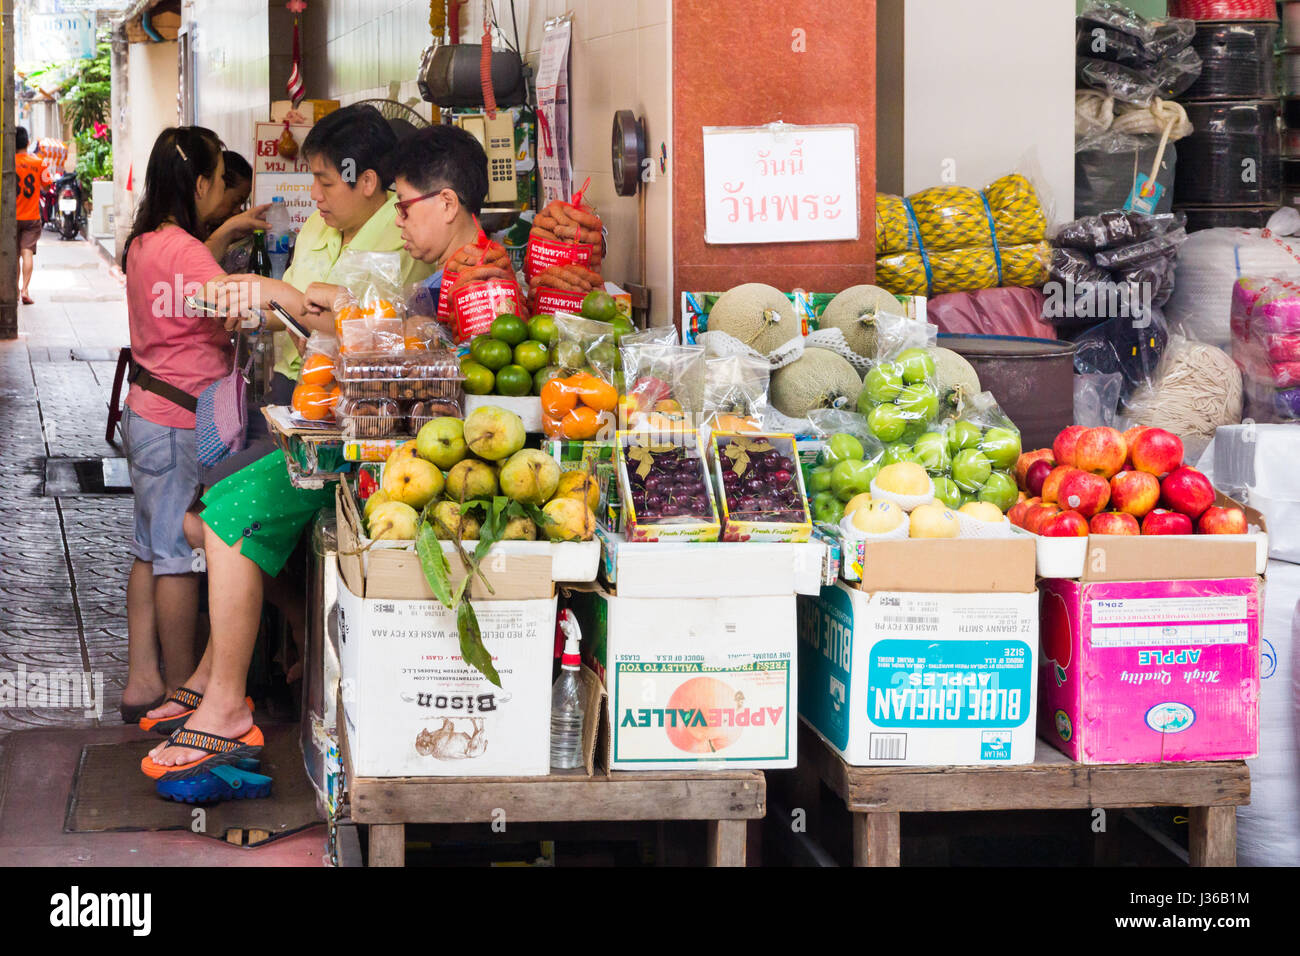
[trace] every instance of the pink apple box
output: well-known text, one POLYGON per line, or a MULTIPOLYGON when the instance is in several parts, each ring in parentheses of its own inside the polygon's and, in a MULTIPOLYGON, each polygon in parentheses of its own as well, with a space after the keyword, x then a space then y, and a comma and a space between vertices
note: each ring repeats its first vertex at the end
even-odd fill
POLYGON ((1087 764, 1148 763, 1243 759, 1257 756, 1260 632, 1262 580, 1251 578, 1149 582, 1084 582, 1062 579, 1043 580, 1040 585, 1039 734, 1073 759, 1087 764))

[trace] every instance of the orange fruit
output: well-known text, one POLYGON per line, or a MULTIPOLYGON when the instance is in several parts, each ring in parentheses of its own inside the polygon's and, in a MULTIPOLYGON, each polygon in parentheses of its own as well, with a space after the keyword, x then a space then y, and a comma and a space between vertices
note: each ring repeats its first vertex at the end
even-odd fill
POLYGON ((334 364, 330 356, 322 354, 315 354, 305 358, 300 376, 300 383, 308 385, 327 386, 334 380, 334 364))
POLYGON ((543 431, 547 438, 558 439, 563 438, 564 436, 560 419, 554 418, 548 415, 543 415, 543 431))
POLYGON ((617 406, 619 397, 617 389, 612 385, 594 376, 584 373, 580 373, 573 376, 569 380, 583 404, 599 411, 613 411, 617 406))
POLYGON ((394 303, 385 299, 379 299, 372 302, 366 303, 359 311, 363 317, 378 318, 396 318, 398 314, 394 303))
POLYGON ((335 384, 329 393, 329 403, 331 410, 335 409, 341 397, 341 387, 335 384))
POLYGON ((421 337, 408 335, 404 337, 404 345, 407 350, 427 350, 427 341, 421 337))
POLYGON ((573 440, 587 440, 593 438, 600 428, 600 420, 598 412, 593 408, 581 405, 575 407, 566 414, 561 421, 561 430, 565 438, 573 440))
POLYGON ((314 421, 327 419, 332 415, 330 392, 325 387, 306 384, 299 384, 294 390, 291 401, 292 408, 303 418, 314 421))
POLYGON ((570 380, 558 379, 552 379, 543 386, 540 393, 540 400, 543 411, 548 416, 558 420, 563 418, 567 413, 574 409, 578 399, 578 392, 566 383, 570 380))

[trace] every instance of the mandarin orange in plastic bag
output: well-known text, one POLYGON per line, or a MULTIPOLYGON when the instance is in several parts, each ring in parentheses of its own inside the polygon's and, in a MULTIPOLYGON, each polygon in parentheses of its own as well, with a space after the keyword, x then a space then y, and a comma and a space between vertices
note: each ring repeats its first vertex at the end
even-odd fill
POLYGON ((332 416, 333 400, 329 389, 321 386, 306 384, 299 384, 294 389, 291 400, 291 406, 302 418, 313 421, 325 420, 332 416))
POLYGON ((596 409, 583 405, 578 405, 566 414, 561 421, 561 429, 563 437, 573 440, 588 440, 595 437, 601 426, 600 416, 596 409))
POLYGON ((540 391, 540 401, 544 414, 557 420, 561 419, 574 408, 578 400, 578 392, 568 385, 568 380, 557 378, 547 382, 540 391))
POLYGON ((334 364, 330 356, 323 354, 314 354, 309 356, 304 360, 300 376, 300 383, 308 385, 328 386, 334 379, 334 364))
POLYGON ((580 401, 585 405, 600 411, 614 411, 618 404, 619 395, 617 390, 613 385, 587 373, 577 373, 567 380, 571 388, 575 390, 580 401))

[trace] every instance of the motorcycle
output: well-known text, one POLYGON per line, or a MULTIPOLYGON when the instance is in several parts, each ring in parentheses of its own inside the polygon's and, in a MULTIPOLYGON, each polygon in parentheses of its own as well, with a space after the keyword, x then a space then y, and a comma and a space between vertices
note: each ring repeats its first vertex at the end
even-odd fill
MULTIPOLYGON (((52 225, 64 240, 69 240, 77 237, 84 222, 84 212, 82 188, 75 174, 70 172, 60 177, 53 183, 52 190, 54 201, 51 207, 47 224, 52 225)), ((45 205, 43 201, 42 206, 44 211, 45 205)))

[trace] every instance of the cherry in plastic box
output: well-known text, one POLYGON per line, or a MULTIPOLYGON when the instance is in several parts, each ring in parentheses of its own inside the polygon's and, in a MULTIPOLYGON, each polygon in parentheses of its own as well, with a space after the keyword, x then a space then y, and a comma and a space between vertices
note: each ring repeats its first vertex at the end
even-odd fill
POLYGON ((628 542, 668 541, 716 542, 722 530, 698 433, 694 431, 663 433, 618 431, 617 465, 625 519, 625 535, 628 542))
POLYGON ((356 399, 431 400, 463 403, 463 376, 456 353, 449 349, 390 352, 349 353, 340 356, 335 370, 343 396, 356 399))
POLYGON ((812 526, 795 437, 790 434, 757 434, 714 431, 712 435, 712 454, 714 477, 723 524, 721 541, 805 542, 811 537, 812 526))

